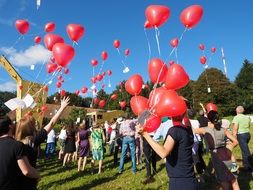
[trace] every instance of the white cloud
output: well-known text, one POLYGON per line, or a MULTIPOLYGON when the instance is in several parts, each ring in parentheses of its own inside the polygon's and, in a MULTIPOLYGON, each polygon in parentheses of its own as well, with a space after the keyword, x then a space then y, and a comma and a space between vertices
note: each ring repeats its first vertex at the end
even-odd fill
POLYGON ((16 91, 16 87, 17 89, 16 84, 16 83, 9 81, 1 84, 0 85, 0 90, 3 91, 7 91, 11 92, 16 91))
POLYGON ((21 67, 24 66, 28 66, 32 65, 41 64, 50 59, 51 55, 51 52, 47 50, 44 46, 40 45, 33 45, 35 46, 31 46, 27 49, 23 51, 17 51, 15 48, 11 47, 4 47, 0 48, 0 52, 2 52, 7 56, 9 60, 13 65, 21 67))

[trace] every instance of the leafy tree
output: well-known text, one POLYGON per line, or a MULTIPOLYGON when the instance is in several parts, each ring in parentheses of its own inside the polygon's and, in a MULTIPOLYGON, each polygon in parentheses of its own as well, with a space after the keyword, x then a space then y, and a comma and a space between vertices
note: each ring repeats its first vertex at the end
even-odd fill
POLYGON ((186 100, 187 98, 187 101, 189 105, 189 107, 192 107, 193 105, 193 90, 194 82, 192 79, 185 87, 179 90, 178 89, 178 93, 181 97, 182 95, 186 100))
POLYGON ((6 107, 4 103, 9 100, 16 97, 16 93, 14 92, 9 92, 5 91, 5 92, 0 91, 0 111, 1 115, 4 115, 10 111, 11 110, 7 107, 6 107))
POLYGON ((68 120, 68 122, 73 122, 77 121, 77 118, 80 118, 80 121, 83 121, 84 120, 87 113, 88 112, 84 109, 73 108, 69 115, 68 120))
POLYGON ((193 88, 193 95, 192 93, 193 101, 192 99, 193 103, 195 109, 200 109, 199 103, 207 104, 207 103, 211 102, 217 105, 219 113, 222 115, 230 115, 234 113, 234 110, 236 106, 236 98, 238 94, 237 91, 236 86, 229 81, 223 73, 219 70, 215 68, 209 68, 211 69, 206 69, 199 77, 197 81, 194 83, 193 88), (211 92, 208 92, 208 88, 210 88, 211 92))

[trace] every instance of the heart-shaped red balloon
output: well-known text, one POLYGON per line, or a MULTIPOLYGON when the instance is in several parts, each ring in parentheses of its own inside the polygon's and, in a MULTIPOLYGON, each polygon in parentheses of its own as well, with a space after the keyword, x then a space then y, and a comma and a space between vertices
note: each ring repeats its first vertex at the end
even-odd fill
POLYGON ((44 43, 47 49, 51 51, 52 51, 53 47, 56 43, 64 43, 64 39, 60 36, 55 34, 46 34, 44 37, 44 43))
POLYGON ((151 115, 146 121, 144 125, 143 124, 144 131, 147 131, 149 133, 153 132, 158 129, 161 123, 161 117, 155 116, 156 115, 151 115))
POLYGON ((126 101, 120 101, 119 104, 122 110, 123 109, 124 109, 126 105, 126 101))
POLYGON ((107 71, 108 76, 111 76, 112 75, 112 71, 110 70, 107 71))
POLYGON ((201 56, 200 59, 201 64, 204 64, 202 65, 206 64, 206 62, 207 60, 205 56, 201 56))
POLYGON ((86 87, 84 87, 81 89, 82 93, 86 93, 88 90, 88 88, 86 87))
POLYGON ((58 88, 61 88, 62 84, 62 83, 58 81, 56 84, 57 89, 58 88))
POLYGON ((97 78, 96 77, 92 77, 91 80, 92 83, 95 84, 97 80, 97 78))
POLYGON ((120 44, 120 41, 118 40, 114 40, 114 43, 113 44, 115 48, 119 48, 120 44))
POLYGON ((105 51, 104 50, 101 54, 102 61, 103 59, 105 61, 108 57, 108 53, 105 51))
POLYGON ((26 34, 28 32, 29 28, 29 22, 28 22, 25 20, 17 20, 15 23, 16 29, 22 34, 26 34))
POLYGON ((52 73, 53 72, 57 69, 58 65, 54 63, 48 63, 46 66, 46 68, 48 73, 52 73))
POLYGON ((178 38, 175 38, 170 41, 170 45, 174 48, 178 46, 179 41, 178 38))
POLYGON ((153 108, 154 106, 158 104, 161 99, 161 97, 163 94, 167 89, 164 87, 160 87, 158 88, 157 88, 151 91, 149 95, 149 101, 148 99, 149 108, 153 108))
POLYGON ((39 44, 41 41, 41 37, 40 36, 36 36, 34 39, 34 43, 39 44))
POLYGON ((114 100, 117 99, 118 95, 117 97, 117 94, 112 94, 110 98, 112 99, 110 100, 114 100))
POLYGON ((62 97, 66 95, 66 91, 65 90, 61 90, 60 93, 61 98, 62 97))
POLYGON ((104 100, 100 100, 99 103, 99 107, 102 108, 105 106, 106 101, 104 100))
POLYGON ((67 44, 62 43, 58 43, 54 45, 53 48, 52 53, 53 51, 53 55, 55 59, 58 64, 59 65, 63 67, 66 67, 73 58, 75 54, 75 51, 73 47, 67 44))
POLYGON ((159 103, 154 106, 154 112, 157 116, 164 117, 170 117, 179 116, 185 113, 186 109, 187 109, 185 101, 180 97, 177 94, 174 90, 166 90, 162 95, 160 100, 159 103))
POLYGON ((83 26, 79 24, 68 24, 66 30, 69 37, 72 41, 77 42, 84 34, 85 30, 83 26))
POLYGON ((148 71, 150 79, 153 83, 155 83, 164 82, 166 78, 166 74, 168 69, 167 70, 167 65, 161 60, 159 58, 155 58, 151 60, 150 61, 148 65, 148 71))
POLYGON ((199 49, 203 51, 205 48, 206 47, 202 44, 199 44, 199 49))
POLYGON ((46 24, 44 28, 45 32, 53 32, 55 29, 55 23, 54 22, 50 22, 46 24))
POLYGON ((143 111, 148 109, 148 99, 142 96, 133 96, 130 101, 130 105, 132 110, 135 115, 140 115, 143 111))
POLYGON ((94 104, 98 104, 99 103, 99 99, 98 98, 94 98, 93 100, 94 104))
POLYGON ((75 93, 77 96, 79 95, 80 91, 78 90, 76 90, 75 93))
POLYGON ((192 28, 199 23, 203 15, 203 8, 199 5, 193 5, 188 7, 183 10, 180 16, 180 19, 183 25, 187 28, 192 28))
POLYGON ((165 23, 168 19, 170 15, 170 10, 167 6, 159 5, 151 5, 147 7, 145 13, 147 19, 151 25, 151 26, 155 26, 158 27, 165 23))
POLYGON ((176 90, 181 88, 187 85, 189 81, 189 77, 182 66, 178 64, 172 64, 168 69, 166 77, 165 85, 167 89, 176 90))
POLYGON ((92 67, 93 66, 97 66, 98 65, 98 61, 96 59, 92 59, 91 62, 92 67))
POLYGON ((132 95, 137 95, 141 92, 143 83, 143 79, 142 78, 139 74, 134 74, 136 75, 131 76, 127 81, 125 84, 125 88, 128 93, 132 95))
POLYGON ((215 53, 216 52, 216 48, 214 47, 212 47, 211 50, 212 53, 215 53))
POLYGON ((103 79, 103 75, 102 74, 98 74, 96 77, 97 80, 100 81, 103 79))

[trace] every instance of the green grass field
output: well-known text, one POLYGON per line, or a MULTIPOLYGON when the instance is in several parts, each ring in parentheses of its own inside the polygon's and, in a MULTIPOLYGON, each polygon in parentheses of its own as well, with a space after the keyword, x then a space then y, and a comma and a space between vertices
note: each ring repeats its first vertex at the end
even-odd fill
MULTIPOLYGON (((70 190, 68 189, 77 190, 86 190, 91 189, 95 190, 120 189, 145 189, 149 190, 154 189, 168 189, 168 179, 167 175, 163 161, 160 160, 157 165, 157 170, 158 172, 155 176, 155 182, 144 186, 141 182, 145 179, 146 171, 142 164, 137 166, 138 170, 136 174, 132 174, 131 169, 131 162, 127 161, 123 174, 119 175, 115 175, 118 171, 118 166, 116 167, 113 166, 113 157, 108 155, 108 150, 106 156, 104 160, 103 167, 103 174, 91 174, 91 170, 90 157, 85 169, 83 172, 77 172, 77 163, 72 163, 66 168, 62 168, 62 162, 56 158, 49 160, 39 159, 38 166, 39 171, 41 175, 41 179, 38 185, 38 189, 42 190, 70 190)), ((248 190, 253 189, 253 180, 251 174, 242 172, 239 172, 238 179, 241 190, 248 190)), ((200 190, 211 190, 216 189, 217 185, 214 176, 207 178, 205 183, 200 183, 200 190)), ((238 145, 233 152, 240 166, 241 164, 241 156, 240 151, 238 145)), ((252 141, 249 143, 251 151, 253 151, 253 145, 252 141)), ((209 159, 208 155, 205 155, 206 164, 209 159)), ((96 164, 96 170, 97 168, 97 163, 96 164)))

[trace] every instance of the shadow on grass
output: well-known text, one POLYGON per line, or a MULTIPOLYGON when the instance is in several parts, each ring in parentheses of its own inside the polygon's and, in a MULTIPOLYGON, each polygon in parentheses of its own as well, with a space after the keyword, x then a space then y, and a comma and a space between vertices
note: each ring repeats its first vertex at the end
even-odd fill
POLYGON ((251 179, 252 181, 252 176, 251 172, 240 171, 238 177, 238 181, 240 188, 240 189, 245 190, 251 190, 250 183, 251 179))

